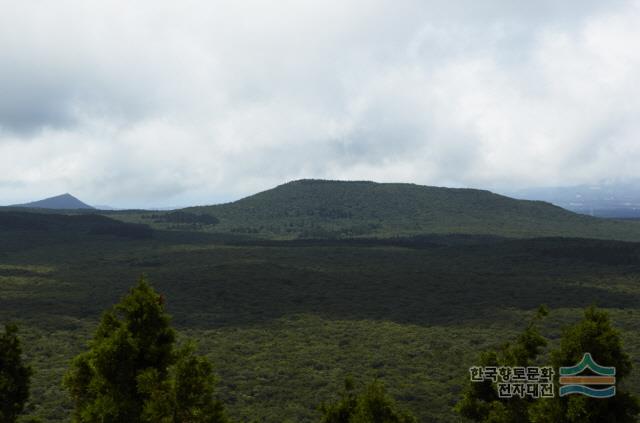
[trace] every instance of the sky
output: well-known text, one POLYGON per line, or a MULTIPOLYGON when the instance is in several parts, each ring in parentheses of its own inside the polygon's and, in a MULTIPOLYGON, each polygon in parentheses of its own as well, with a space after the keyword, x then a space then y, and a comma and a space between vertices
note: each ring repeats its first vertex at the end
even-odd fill
POLYGON ((524 2, 511 0, 366 0, 281 0, 273 3, 262 0, 98 1, 87 0, 29 1, 0 0, 0 204, 15 204, 68 192, 88 203, 118 207, 156 207, 212 204, 234 200, 291 180, 309 178, 409 182, 428 185, 513 190, 528 187, 582 184, 638 178, 640 151, 640 0, 541 0, 524 2))

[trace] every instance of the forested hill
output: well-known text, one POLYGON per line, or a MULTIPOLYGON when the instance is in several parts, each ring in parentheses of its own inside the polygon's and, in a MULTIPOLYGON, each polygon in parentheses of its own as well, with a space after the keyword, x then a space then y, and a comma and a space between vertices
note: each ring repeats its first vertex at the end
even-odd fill
POLYGON ((213 229, 217 232, 233 232, 285 238, 308 237, 314 238, 368 236, 384 237, 423 234, 487 234, 512 237, 564 236, 640 241, 640 223, 605 220, 576 214, 545 202, 517 200, 483 190, 442 188, 399 183, 382 183, 354 181, 300 180, 291 182, 228 204, 187 208, 188 213, 212 215, 220 221, 213 229))

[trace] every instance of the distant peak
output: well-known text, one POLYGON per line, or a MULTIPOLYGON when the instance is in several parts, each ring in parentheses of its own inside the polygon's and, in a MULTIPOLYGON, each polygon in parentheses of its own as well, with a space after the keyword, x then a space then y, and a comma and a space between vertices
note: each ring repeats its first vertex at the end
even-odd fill
POLYGON ((15 205, 15 207, 35 208, 58 209, 93 209, 93 207, 83 202, 69 193, 65 193, 59 195, 28 203, 15 205))
POLYGON ((48 197, 42 200, 38 200, 41 201, 45 201, 59 199, 65 199, 81 201, 78 198, 69 193, 63 193, 65 194, 55 195, 57 196, 48 197))

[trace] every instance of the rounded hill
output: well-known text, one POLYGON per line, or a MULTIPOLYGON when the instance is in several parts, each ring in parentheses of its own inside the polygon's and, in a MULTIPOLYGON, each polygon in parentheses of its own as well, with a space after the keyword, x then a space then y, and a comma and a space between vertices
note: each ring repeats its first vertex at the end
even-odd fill
POLYGON ((640 227, 637 223, 607 220, 576 214, 546 202, 517 200, 484 190, 435 187, 403 183, 378 183, 366 181, 307 180, 290 182, 231 203, 190 208, 190 212, 212 215, 221 220, 214 230, 285 238, 306 237, 353 237, 372 236, 381 237, 426 234, 487 234, 510 237, 564 236, 615 239, 640 240, 640 227))

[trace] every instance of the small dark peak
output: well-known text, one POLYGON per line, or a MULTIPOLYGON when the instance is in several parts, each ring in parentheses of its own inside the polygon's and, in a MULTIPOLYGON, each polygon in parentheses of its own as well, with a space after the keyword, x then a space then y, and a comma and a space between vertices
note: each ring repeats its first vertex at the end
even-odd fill
POLYGON ((94 209, 93 207, 85 203, 68 193, 48 198, 41 200, 13 206, 14 207, 34 208, 53 209, 63 209, 67 210, 74 209, 94 209))

